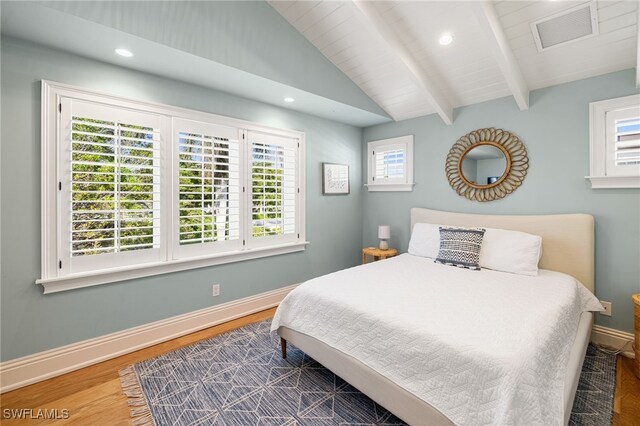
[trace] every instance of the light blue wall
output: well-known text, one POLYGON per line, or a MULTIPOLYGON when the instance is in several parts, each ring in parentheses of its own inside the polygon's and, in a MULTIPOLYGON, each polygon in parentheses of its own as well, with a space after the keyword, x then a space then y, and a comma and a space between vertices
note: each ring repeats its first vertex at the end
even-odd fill
POLYGON ((385 112, 264 0, 254 1, 49 1, 40 3, 45 6, 168 46, 312 93, 385 116, 385 112))
POLYGON ((638 93, 634 83, 634 69, 533 91, 529 111, 519 111, 511 97, 456 109, 454 125, 447 126, 435 115, 366 128, 363 134, 363 177, 366 177, 366 141, 415 134, 415 187, 413 192, 372 192, 363 195, 363 244, 370 245, 376 243, 376 226, 389 223, 392 227, 391 245, 406 252, 409 237, 409 209, 416 206, 458 212, 510 214, 587 213, 594 215, 596 223, 596 293, 599 298, 613 302, 613 317, 597 317, 598 324, 630 332, 633 328, 633 312, 630 294, 640 292, 640 189, 592 190, 584 176, 589 174, 589 154, 588 103, 638 93), (448 150, 457 139, 471 130, 485 127, 503 128, 517 134, 527 146, 530 163, 529 172, 522 186, 504 199, 487 203, 473 202, 459 196, 451 189, 445 176, 444 163, 448 150))
POLYGON ((358 264, 362 239, 361 214, 361 129, 232 96, 223 93, 90 60, 12 39, 3 38, 1 48, 2 129, 1 134, 1 357, 3 361, 173 316, 303 281, 310 278, 358 264), (45 79, 143 100, 164 103, 306 132, 307 197, 306 202, 307 238, 311 243, 305 252, 285 255, 215 267, 205 268, 47 295, 34 282, 40 275, 40 79, 45 79), (351 167, 351 194, 347 196, 321 196, 321 162, 346 163, 351 167), (211 297, 211 284, 222 283, 220 297, 211 297))

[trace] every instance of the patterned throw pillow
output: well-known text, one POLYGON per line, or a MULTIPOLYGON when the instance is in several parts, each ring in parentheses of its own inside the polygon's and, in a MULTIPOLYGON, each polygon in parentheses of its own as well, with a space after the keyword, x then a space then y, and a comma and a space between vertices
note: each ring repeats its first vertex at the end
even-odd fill
POLYGON ((480 270, 479 259, 485 229, 479 228, 454 228, 440 227, 440 245, 438 255, 434 262, 474 270, 480 270))

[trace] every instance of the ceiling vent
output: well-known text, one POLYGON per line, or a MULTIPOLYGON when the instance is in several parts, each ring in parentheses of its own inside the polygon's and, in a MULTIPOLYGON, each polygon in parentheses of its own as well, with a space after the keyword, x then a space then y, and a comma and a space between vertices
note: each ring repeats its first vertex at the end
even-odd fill
POLYGON ((590 37, 598 34, 598 23, 596 1, 591 2, 578 6, 531 23, 531 27, 538 51, 541 52, 576 41, 590 37))

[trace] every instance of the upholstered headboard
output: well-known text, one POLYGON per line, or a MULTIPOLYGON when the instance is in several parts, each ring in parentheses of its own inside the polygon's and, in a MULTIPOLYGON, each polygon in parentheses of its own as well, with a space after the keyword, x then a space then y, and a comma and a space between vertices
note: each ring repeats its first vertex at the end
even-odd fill
POLYGON ((543 252, 540 262, 540 268, 566 273, 573 276, 583 283, 585 287, 594 292, 594 217, 586 214, 532 215, 490 215, 457 213, 419 208, 411 208, 411 230, 415 223, 429 223, 464 227, 475 226, 515 230, 542 236, 543 252))

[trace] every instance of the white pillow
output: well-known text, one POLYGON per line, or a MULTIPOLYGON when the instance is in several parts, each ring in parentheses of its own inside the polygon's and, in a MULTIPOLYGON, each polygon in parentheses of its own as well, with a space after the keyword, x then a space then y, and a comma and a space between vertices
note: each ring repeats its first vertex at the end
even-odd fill
POLYGON ((438 256, 440 241, 439 229, 440 225, 427 223, 416 223, 414 226, 408 248, 408 253, 413 255, 435 259, 438 256))
POLYGON ((538 276, 538 264, 542 254, 542 237, 522 232, 509 230, 489 228, 485 228, 486 230, 484 236, 480 255, 479 264, 483 268, 512 273, 531 276, 538 276))
MULTIPOLYGON (((479 263, 482 268, 524 275, 534 276, 538 275, 538 264, 542 254, 542 237, 518 231, 490 228, 485 228, 479 263)), ((440 242, 439 227, 443 225, 424 223, 417 223, 414 227, 408 249, 409 254, 436 259, 438 254, 440 242)))

